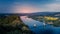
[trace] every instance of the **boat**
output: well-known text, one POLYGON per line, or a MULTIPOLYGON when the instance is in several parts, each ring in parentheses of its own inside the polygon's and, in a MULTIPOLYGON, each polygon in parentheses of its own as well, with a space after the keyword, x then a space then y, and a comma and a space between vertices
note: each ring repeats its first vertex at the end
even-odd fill
POLYGON ((43 23, 44 26, 47 24, 43 23))
POLYGON ((35 27, 37 27, 37 24, 32 25, 35 27))

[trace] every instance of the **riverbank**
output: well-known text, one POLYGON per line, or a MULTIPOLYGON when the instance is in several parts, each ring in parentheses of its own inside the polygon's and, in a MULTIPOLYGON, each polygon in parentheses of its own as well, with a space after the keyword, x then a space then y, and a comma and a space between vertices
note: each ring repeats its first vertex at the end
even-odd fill
POLYGON ((35 33, 36 34, 60 34, 60 27, 55 27, 51 25, 47 24, 44 26, 43 22, 40 22, 35 20, 31 18, 29 18, 26 16, 21 16, 20 18, 22 19, 23 23, 26 23, 24 24, 28 25, 29 29, 35 33), (34 27, 34 24, 36 24, 36 27, 34 27))

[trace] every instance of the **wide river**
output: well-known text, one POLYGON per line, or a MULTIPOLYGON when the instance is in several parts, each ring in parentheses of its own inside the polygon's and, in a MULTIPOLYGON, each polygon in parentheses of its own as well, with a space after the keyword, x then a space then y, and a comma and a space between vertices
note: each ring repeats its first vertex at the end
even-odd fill
POLYGON ((23 22, 28 26, 30 30, 34 32, 36 34, 60 34, 60 27, 55 27, 51 25, 46 24, 45 27, 43 23, 44 22, 40 22, 32 19, 33 18, 29 18, 26 16, 22 16, 20 17, 23 22), (34 27, 34 23, 35 25, 37 27, 34 27))

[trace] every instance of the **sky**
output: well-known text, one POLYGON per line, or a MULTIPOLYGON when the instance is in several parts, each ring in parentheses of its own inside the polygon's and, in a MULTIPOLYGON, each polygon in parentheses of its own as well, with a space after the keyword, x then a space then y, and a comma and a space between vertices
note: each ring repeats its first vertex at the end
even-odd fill
POLYGON ((60 0, 0 0, 0 13, 29 13, 42 12, 60 12, 60 0))

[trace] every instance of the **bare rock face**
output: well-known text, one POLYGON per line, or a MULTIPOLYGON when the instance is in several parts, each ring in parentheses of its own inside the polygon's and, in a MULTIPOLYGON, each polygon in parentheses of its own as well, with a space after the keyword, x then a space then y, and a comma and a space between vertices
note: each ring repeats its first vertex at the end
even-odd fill
POLYGON ((20 16, 14 15, 8 15, 6 16, 5 14, 4 16, 0 16, 0 34, 23 34, 23 33, 26 34, 32 34, 32 32, 28 27, 28 26, 23 23, 20 18, 20 16), (4 32, 5 33, 3 33, 3 32, 4 32))

